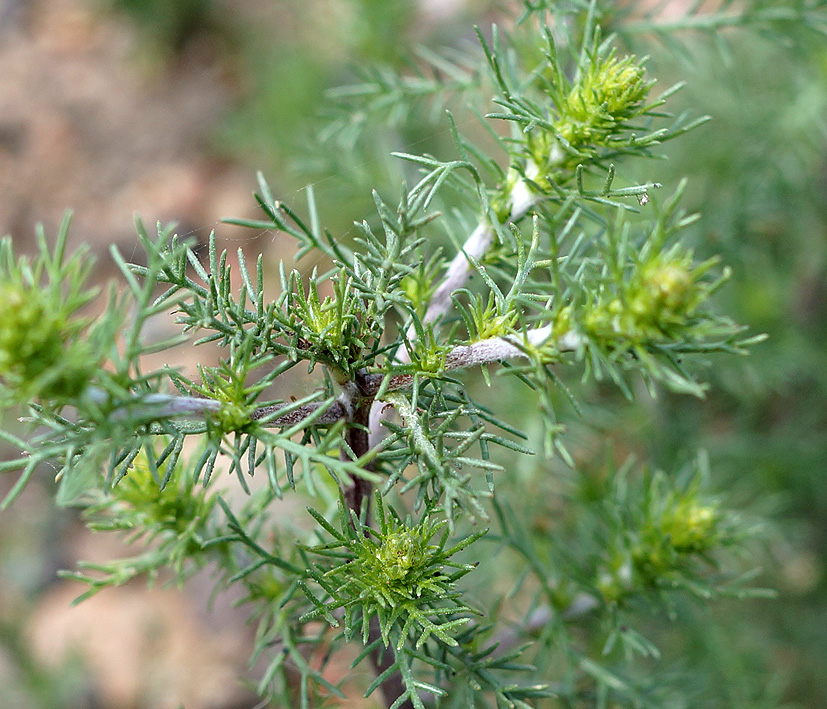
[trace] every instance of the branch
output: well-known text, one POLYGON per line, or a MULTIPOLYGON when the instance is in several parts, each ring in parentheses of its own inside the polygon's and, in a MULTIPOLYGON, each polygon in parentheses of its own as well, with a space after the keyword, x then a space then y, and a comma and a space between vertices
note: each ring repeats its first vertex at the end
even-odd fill
MULTIPOLYGON (((323 404, 310 403, 299 407, 282 416, 278 416, 265 422, 268 427, 282 427, 298 423, 317 411, 323 404)), ((341 401, 336 400, 314 421, 318 425, 329 425, 347 417, 347 408, 341 401)), ((290 405, 287 404, 276 404, 258 408, 251 414, 251 419, 255 421, 266 417, 290 405)))
MULTIPOLYGON (((205 419, 217 413, 223 403, 214 399, 189 396, 154 393, 139 397, 132 401, 124 402, 122 410, 116 410, 112 415, 112 419, 122 419, 131 414, 141 418, 159 419, 176 418, 188 418, 205 419)), ((274 416, 278 411, 293 406, 285 403, 263 406, 254 410, 250 416, 251 420, 256 421, 268 418, 264 425, 275 428, 296 424, 318 411, 323 404, 313 403, 305 404, 294 408, 282 416, 274 416)), ((348 403, 344 394, 331 404, 314 422, 319 425, 330 425, 348 416, 348 403)), ((103 404, 109 402, 109 394, 98 388, 90 388, 87 392, 89 399, 95 404, 103 404)))
MULTIPOLYGON (((444 371, 452 371, 478 365, 529 356, 526 346, 537 347, 550 344, 552 327, 548 325, 527 332, 524 339, 517 335, 493 338, 455 347, 446 354, 444 371)), ((371 449, 379 444, 383 436, 381 425, 384 407, 380 401, 375 401, 372 407, 370 418, 370 443, 371 449)), ((554 345, 558 352, 575 352, 583 346, 583 338, 575 331, 567 331, 556 339, 554 345)), ((376 394, 386 375, 378 374, 364 374, 359 383, 360 389, 368 394, 376 394)), ((391 377, 385 391, 397 391, 412 386, 414 374, 398 374, 391 377)))
MULTIPOLYGON (((474 230, 450 263, 440 284, 434 292, 423 319, 423 324, 435 322, 447 313, 452 304, 452 294, 465 285, 472 271, 472 261, 480 261, 490 246, 495 234, 494 226, 482 221, 474 230)), ((537 201, 537 197, 523 179, 513 187, 511 194, 511 211, 506 223, 515 222, 522 218, 537 201)), ((409 356, 406 350, 400 348, 396 358, 401 362, 409 362, 409 356)), ((416 336, 416 329, 411 325, 407 332, 408 341, 413 341, 416 336)))
POLYGON ((491 644, 497 648, 498 654, 504 654, 521 643, 526 636, 538 632, 549 625, 556 615, 566 621, 574 621, 588 614, 599 607, 599 602, 595 597, 585 593, 579 593, 572 601, 568 607, 557 610, 548 605, 542 605, 532 611, 526 619, 524 625, 517 627, 508 627, 496 634, 491 644))
MULTIPOLYGON (((528 356, 528 348, 550 344, 551 325, 530 330, 523 336, 515 335, 493 338, 455 347, 446 354, 444 372, 528 356)), ((154 393, 142 396, 124 404, 122 410, 116 410, 111 417, 121 419, 129 415, 156 420, 174 418, 206 419, 216 414, 222 406, 222 402, 208 398, 154 393)), ((317 425, 331 425, 343 419, 352 419, 355 398, 374 399, 387 375, 360 370, 356 374, 356 382, 345 387, 339 398, 328 406, 313 422, 317 425)), ((266 420, 262 425, 275 429, 296 424, 317 412, 325 404, 309 403, 293 408, 282 416, 277 415, 278 411, 294 406, 288 403, 267 405, 257 408, 249 415, 252 421, 266 420)), ((561 353, 575 351, 583 345, 582 337, 570 330, 554 341, 554 348, 561 353)), ((391 374, 384 391, 391 392, 411 388, 415 374, 391 374)), ((90 388, 87 394, 94 403, 101 404, 109 402, 109 394, 98 388, 90 388)), ((373 409, 382 409, 382 403, 375 403, 373 409)))
MULTIPOLYGON (((529 356, 529 348, 549 345, 552 329, 549 325, 529 331, 523 337, 516 335, 492 338, 454 347, 446 355, 443 371, 448 372, 479 365, 529 356)), ((560 352, 568 352, 577 351, 583 344, 583 339, 575 331, 567 331, 554 342, 555 349, 560 352)), ((386 375, 379 373, 363 373, 359 378, 359 388, 365 395, 376 395, 386 375)), ((390 392, 409 388, 413 384, 414 374, 397 374, 391 376, 385 390, 390 392)))
MULTIPOLYGON (((485 223, 480 223, 468 238, 463 246, 448 266, 444 278, 433 294, 423 319, 423 324, 435 322, 447 313, 452 304, 452 294, 465 285, 471 272, 471 265, 472 259, 478 261, 482 258, 492 242, 495 231, 493 227, 485 223)), ((398 356, 399 360, 405 362, 409 361, 407 351, 401 347, 398 356)), ((415 339, 416 331, 412 324, 408 329, 407 335, 409 340, 415 339)))
MULTIPOLYGON (((495 229, 491 224, 481 221, 452 260, 447 269, 442 281, 433 294, 423 319, 423 324, 435 322, 448 312, 452 304, 452 294, 465 285, 472 271, 472 259, 480 261, 490 246, 495 234, 495 229)), ((511 190, 511 210, 507 223, 515 222, 522 218, 536 202, 538 198, 524 179, 520 179, 511 190)), ((369 440, 371 449, 379 444, 384 435, 381 425, 383 406, 378 402, 374 402, 369 415, 369 440)), ((410 355, 407 349, 400 347, 396 354, 397 361, 403 364, 410 362, 410 355)), ((409 343, 416 339, 416 330, 412 324, 408 329, 406 335, 409 343)), ((469 366, 479 361, 457 366, 469 366)), ((517 354, 511 354, 507 356, 520 356, 517 354)))
MULTIPOLYGON (((498 337, 480 341, 464 346, 458 346, 452 349, 446 356, 445 371, 527 356, 526 346, 537 347, 547 344, 552 334, 552 328, 550 324, 527 332, 524 340, 518 336, 498 337)), ((575 351, 582 346, 582 339, 576 332, 568 331, 561 336, 555 343, 556 349, 561 352, 575 351)))

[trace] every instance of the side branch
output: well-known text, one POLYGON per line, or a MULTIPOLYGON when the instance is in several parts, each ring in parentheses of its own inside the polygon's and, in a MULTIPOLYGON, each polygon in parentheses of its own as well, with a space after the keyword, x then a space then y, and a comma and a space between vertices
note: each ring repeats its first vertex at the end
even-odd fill
MULTIPOLYGON (((529 349, 551 344, 559 352, 575 352, 583 346, 583 338, 574 331, 566 332, 551 343, 552 326, 545 326, 527 332, 525 337, 514 335, 506 337, 497 337, 454 347, 446 355, 443 371, 448 372, 469 367, 524 357, 529 357, 529 349)), ((372 395, 378 391, 386 375, 378 373, 365 373, 360 377, 359 386, 365 394, 372 395)), ((414 374, 398 374, 391 376, 385 391, 396 391, 412 386, 414 374)))
MULTIPOLYGON (((114 410, 112 418, 123 419, 131 415, 143 418, 156 420, 174 418, 208 419, 220 411, 222 403, 214 399, 190 396, 163 394, 149 394, 124 403, 121 409, 114 410)), ((302 421, 319 410, 324 404, 310 403, 293 408, 291 404, 276 404, 259 407, 252 412, 249 418, 253 421, 265 420, 262 425, 277 428, 293 425, 302 421), (292 409, 282 415, 278 415, 278 411, 288 408, 292 409)), ((348 416, 348 404, 340 398, 332 403, 317 418, 315 423, 319 425, 330 425, 348 416)), ((101 404, 107 401, 109 395, 101 389, 91 387, 86 394, 94 403, 101 404)))
MULTIPOLYGON (((483 221, 474 229, 449 265, 441 282, 434 292, 423 319, 425 324, 434 322, 446 314, 452 306, 452 294, 466 284, 472 271, 472 260, 481 260, 493 241, 495 230, 493 226, 483 221)), ((536 196, 524 181, 520 180, 513 188, 511 194, 512 207, 507 222, 514 222, 522 218, 537 200, 536 196)), ((398 354, 399 361, 408 362, 407 351, 401 350, 398 354)), ((417 335, 412 325, 407 332, 408 339, 412 341, 417 335)))
MULTIPOLYGON (((286 414, 269 419, 265 424, 269 427, 283 427, 298 423, 317 411, 323 405, 312 403, 294 409, 286 414)), ((339 401, 335 401, 314 421, 318 425, 329 425, 347 417, 347 408, 339 401)), ((258 421, 276 413, 288 405, 282 404, 276 404, 257 408, 251 416, 251 420, 258 421)))
MULTIPOLYGON (((480 260, 491 244, 495 232, 492 226, 485 223, 480 223, 468 238, 462 248, 450 263, 442 281, 433 294, 422 322, 426 324, 434 322, 446 314, 452 305, 452 294, 466 284, 471 271, 471 259, 480 260)), ((417 334, 412 325, 407 332, 408 338, 412 340, 417 334)), ((402 348, 399 353, 399 360, 408 361, 406 351, 402 348)))
MULTIPOLYGON (((551 325, 530 330, 524 335, 492 338, 454 347, 446 354, 443 373, 475 366, 527 357, 532 348, 552 345, 557 352, 570 352, 578 350, 584 344, 577 332, 569 331, 551 341, 551 325)), ((354 420, 354 402, 359 401, 364 408, 364 400, 372 401, 389 375, 362 370, 356 373, 356 382, 344 390, 340 397, 319 414, 319 409, 325 404, 309 403, 293 408, 291 404, 273 404, 257 408, 250 415, 251 421, 260 421, 263 426, 277 428, 294 425, 313 415, 317 416, 314 423, 318 425, 331 425, 341 420, 354 420), (277 413, 283 409, 291 409, 282 416, 277 413)), ((122 417, 133 415, 153 419, 185 418, 208 419, 220 411, 222 403, 213 399, 178 395, 150 394, 124 406, 123 411, 113 414, 122 417)), ((390 375, 384 391, 392 392, 411 388, 415 374, 400 373, 390 375)), ((89 397, 100 404, 108 395, 100 389, 89 391, 89 397)), ((365 452, 372 446, 361 440, 357 448, 365 452)), ((367 420, 359 420, 359 424, 365 433, 367 420)), ((380 402, 374 402, 372 409, 382 408, 380 402)))

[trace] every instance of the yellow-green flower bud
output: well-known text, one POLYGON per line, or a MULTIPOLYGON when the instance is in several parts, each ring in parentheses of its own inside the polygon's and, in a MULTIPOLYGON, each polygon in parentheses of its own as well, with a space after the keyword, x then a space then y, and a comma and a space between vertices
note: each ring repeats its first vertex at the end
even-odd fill
POLYGON ((412 569, 421 563, 424 558, 424 553, 417 537, 406 529, 386 536, 376 554, 378 569, 385 578, 388 583, 404 579, 412 569))
POLYGON ((663 519, 661 529, 663 533, 669 535, 673 548, 677 551, 684 553, 703 551, 713 546, 717 538, 718 515, 714 507, 689 502, 677 506, 663 519))
POLYGON ((80 393, 92 376, 96 363, 91 360, 84 343, 72 341, 81 325, 80 321, 71 322, 61 310, 62 303, 52 303, 44 291, 13 282, 0 285, 0 378, 9 388, 14 389, 18 399, 71 397, 80 393))
POLYGON ((672 312, 683 310, 693 283, 692 274, 683 262, 667 262, 661 264, 657 264, 652 268, 644 271, 643 276, 644 285, 655 303, 672 312))
POLYGON ((572 88, 564 105, 559 107, 560 119, 556 127, 559 134, 574 147, 579 149, 590 144, 597 145, 603 144, 616 130, 616 126, 635 115, 647 96, 651 83, 644 81, 644 69, 636 64, 632 57, 619 61, 612 55, 590 65, 581 78, 572 88))
POLYGON ((0 312, 4 313, 0 321, 0 375, 25 381, 34 379, 56 363, 61 358, 64 337, 63 328, 64 324, 59 314, 49 312, 48 305, 40 291, 29 289, 16 284, 7 284, 0 287, 0 312))
POLYGON ((215 414, 215 418, 222 431, 226 433, 230 432, 243 430, 251 421, 251 417, 252 407, 233 401, 222 401, 221 406, 215 414))

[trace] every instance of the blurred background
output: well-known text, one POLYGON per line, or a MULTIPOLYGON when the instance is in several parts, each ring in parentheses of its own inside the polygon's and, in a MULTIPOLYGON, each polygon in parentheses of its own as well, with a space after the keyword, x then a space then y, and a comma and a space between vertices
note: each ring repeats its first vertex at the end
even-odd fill
MULTIPOLYGON (((22 252, 31 246, 38 221, 53 235, 65 208, 75 210, 72 244, 86 243, 97 255, 101 280, 113 274, 107 248, 116 243, 127 258, 135 254, 134 218, 179 222, 179 232, 203 241, 216 228, 220 246, 273 256, 281 246, 274 237, 219 224, 221 217, 254 216, 255 171, 262 169, 279 198, 301 209, 310 182, 327 226, 338 239, 371 210, 370 188, 398 185, 405 168, 385 158, 389 150, 454 154, 441 105, 423 100, 410 115, 335 113, 324 93, 359 79, 355 66, 410 67, 415 46, 464 52, 474 44, 472 25, 511 24, 518 3, 473 0, 0 0, 0 234, 13 234, 22 252)), ((791 23, 768 33, 740 31, 726 43, 713 34, 680 33, 678 46, 641 33, 618 38, 620 49, 651 55, 649 65, 661 88, 684 78, 689 85, 670 102, 671 110, 713 115, 712 122, 666 149, 669 161, 630 166, 629 179, 674 187, 682 176, 691 178, 686 208, 703 213, 693 236, 700 257, 719 253, 734 275, 719 297, 721 309, 769 338, 747 358, 715 358, 709 371, 711 391, 706 401, 669 395, 631 405, 609 387, 592 386, 585 393, 593 435, 669 471, 700 449, 708 450, 716 488, 725 492, 727 504, 762 522, 757 561, 764 567, 759 584, 779 591, 776 600, 726 601, 697 611, 698 623, 681 626, 685 665, 704 669, 713 699, 702 707, 827 707, 827 197, 827 43, 822 35, 791 23)), ((184 591, 136 584, 108 590, 73 609, 69 604, 83 589, 57 579, 56 570, 124 553, 117 540, 87 533, 71 511, 56 512, 48 473, 0 516, 0 707, 209 708, 251 707, 256 701, 242 683, 251 641, 245 611, 194 578, 184 591)), ((460 118, 460 129, 475 134, 475 120, 460 118)), ((0 494, 13 482, 0 479, 0 494)), ((461 94, 448 99, 461 108, 461 94)))

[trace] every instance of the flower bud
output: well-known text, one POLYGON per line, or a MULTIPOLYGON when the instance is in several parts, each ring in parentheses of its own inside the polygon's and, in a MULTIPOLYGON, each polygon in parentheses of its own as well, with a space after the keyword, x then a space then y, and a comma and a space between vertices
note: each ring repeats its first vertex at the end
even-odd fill
POLYGON ((77 396, 92 377, 95 365, 85 344, 74 339, 82 324, 79 320, 70 320, 62 310, 62 302, 52 303, 47 292, 18 282, 10 282, 0 286, 0 312, 4 315, 0 320, 0 378, 7 387, 14 390, 14 398, 23 401, 32 398, 50 399, 77 396))

